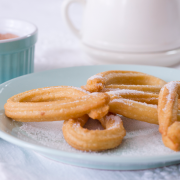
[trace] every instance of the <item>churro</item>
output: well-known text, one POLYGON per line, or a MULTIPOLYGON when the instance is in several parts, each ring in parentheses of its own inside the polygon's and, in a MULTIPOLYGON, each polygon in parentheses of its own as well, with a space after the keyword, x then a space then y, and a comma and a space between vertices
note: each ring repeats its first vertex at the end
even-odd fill
POLYGON ((162 138, 165 145, 173 150, 178 151, 180 150, 180 111, 180 99, 178 99, 178 95, 180 95, 180 81, 174 81, 166 84, 164 80, 158 78, 144 73, 132 71, 120 71, 108 71, 96 74, 88 79, 86 85, 79 88, 68 86, 57 86, 35 89, 31 90, 15 95, 8 99, 4 107, 6 116, 7 116, 17 121, 25 122, 54 121, 65 120, 63 126, 63 134, 66 141, 75 148, 84 151, 100 151, 114 148, 120 145, 126 133, 119 115, 153 124, 159 124, 159 130, 162 135, 162 138), (85 125, 89 118, 98 119, 105 130, 89 130, 82 127, 85 125))
POLYGON ((100 151, 114 148, 120 145, 124 136, 126 135, 126 132, 123 126, 123 124, 121 118, 117 115, 109 114, 99 120, 104 128, 106 129, 102 130, 90 130, 83 128, 89 117, 87 115, 80 118, 75 119, 71 119, 67 121, 64 121, 63 128, 63 134, 66 141, 73 147, 80 150, 87 151, 100 151))
POLYGON ((163 87, 162 86, 167 83, 163 80, 154 76, 139 72, 133 71, 123 71, 116 70, 112 71, 106 71, 101 73, 95 74, 97 75, 92 76, 87 80, 87 84, 84 86, 82 86, 82 88, 91 92, 98 92, 103 90, 104 87, 105 89, 107 85, 117 85, 115 84, 122 85, 148 85, 159 86, 163 87))
POLYGON ((175 151, 179 151, 180 149, 180 122, 176 121, 178 120, 178 91, 180 91, 180 81, 172 81, 165 85, 161 90, 159 95, 158 110, 159 131, 162 135, 162 139, 164 143, 164 145, 175 151))
POLYGON ((57 86, 55 87, 49 87, 36 89, 24 92, 16 95, 8 99, 4 107, 6 116, 7 116, 17 121, 25 122, 40 121, 48 121, 67 120, 71 118, 77 118, 82 116, 87 113, 91 118, 96 119, 100 119, 108 113, 109 107, 108 105, 109 101, 109 96, 104 93, 94 93, 90 94, 82 89, 73 87, 65 86, 57 86))

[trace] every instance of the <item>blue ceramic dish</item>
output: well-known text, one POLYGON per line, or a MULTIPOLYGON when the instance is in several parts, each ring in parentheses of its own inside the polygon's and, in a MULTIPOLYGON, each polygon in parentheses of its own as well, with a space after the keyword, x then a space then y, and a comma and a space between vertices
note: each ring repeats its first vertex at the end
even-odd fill
MULTIPOLYGON (((127 136, 123 140, 122 144, 115 149, 101 152, 82 152, 68 146, 62 135, 62 129, 59 123, 63 123, 63 121, 49 122, 38 122, 30 123, 31 127, 23 131, 21 128, 23 124, 6 117, 4 113, 4 105, 7 101, 7 99, 16 94, 29 90, 43 87, 65 85, 79 87, 85 84, 89 77, 100 72, 111 70, 120 70, 137 71, 153 75, 168 82, 179 80, 180 75, 180 71, 175 69, 151 66, 125 65, 101 65, 99 66, 88 66, 65 68, 35 73, 13 79, 0 85, 0 137, 9 142, 22 147, 30 149, 50 159, 61 162, 82 167, 94 168, 97 169, 120 170, 133 170, 154 168, 177 164, 180 164, 180 152, 174 152, 165 147, 162 142, 162 137, 158 130, 158 126, 143 122, 138 121, 134 122, 135 127, 131 124, 127 124, 128 119, 126 118, 123 122, 127 132, 127 136), (33 130, 27 133, 28 129, 33 130)), ((173 178, 173 173, 176 173, 178 167, 174 167, 174 172, 171 172, 173 178)), ((134 179, 131 175, 130 179, 134 179)), ((128 121, 132 123, 134 121, 128 121)))
POLYGON ((4 40, 0 40, 0 83, 2 83, 13 78, 30 73, 34 72, 34 56, 35 44, 37 41, 37 27, 34 25, 28 22, 20 20, 8 19, 3 19, 0 19, 0 34, 4 34, 9 33, 19 36, 16 38, 8 39, 4 40))

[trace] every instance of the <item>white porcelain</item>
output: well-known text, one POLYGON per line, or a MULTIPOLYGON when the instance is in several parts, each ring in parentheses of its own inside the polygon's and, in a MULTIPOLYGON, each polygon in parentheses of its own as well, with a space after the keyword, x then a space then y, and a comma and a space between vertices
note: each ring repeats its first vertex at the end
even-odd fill
POLYGON ((78 37, 83 44, 96 48, 104 50, 110 50, 110 51, 139 53, 140 52, 147 53, 154 52, 167 51, 175 49, 180 48, 180 23, 179 4, 179 0, 64 0, 62 8, 62 15, 71 31, 78 37), (70 5, 75 2, 75 3, 80 3, 84 8, 82 28, 79 30, 75 28, 69 17, 68 12, 70 5))
POLYGON ((179 63, 180 59, 180 48, 168 51, 161 52, 147 53, 128 53, 124 52, 120 53, 121 52, 107 51, 91 47, 84 44, 82 44, 82 48, 89 56, 90 57, 89 60, 96 64, 116 64, 120 63, 125 64, 133 64, 146 65, 165 66, 171 66, 176 64, 179 63))
POLYGON ((4 18, 0 18, 0 33, 3 34, 9 33, 14 34, 20 37, 17 38, 1 40, 1 43, 7 42, 20 40, 25 38, 28 37, 32 36, 33 34, 37 33, 37 27, 33 24, 29 22, 22 20, 16 19, 4 18))

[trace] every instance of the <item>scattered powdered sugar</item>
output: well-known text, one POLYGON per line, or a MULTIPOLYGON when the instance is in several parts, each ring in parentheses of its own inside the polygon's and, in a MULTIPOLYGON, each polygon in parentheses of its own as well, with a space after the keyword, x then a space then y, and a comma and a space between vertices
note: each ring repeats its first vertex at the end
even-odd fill
MULTIPOLYGON (((70 152, 83 153, 88 153, 97 155, 126 156, 136 156, 159 155, 176 153, 171 150, 163 145, 162 139, 161 135, 158 130, 158 126, 151 124, 126 118, 122 116, 121 118, 124 126, 126 130, 126 135, 123 140, 120 146, 114 149, 101 152, 83 152, 75 149, 67 144, 63 136, 62 129, 63 121, 51 122, 36 122, 24 123, 18 128, 13 130, 17 137, 25 141, 37 144, 55 149, 62 151, 70 152)), ((90 129, 103 129, 101 125, 98 121, 93 120, 89 120, 84 127, 90 129)), ((115 121, 119 121, 118 117, 115 121)))
POLYGON ((52 147, 57 149, 60 148, 61 145, 65 143, 64 137, 63 136, 62 129, 63 121, 55 122, 37 122, 23 123, 23 124, 19 129, 18 135, 21 139, 30 141, 33 140, 38 144, 40 144, 48 147, 52 147), (25 138, 29 137, 29 140, 25 138), (23 134, 25 133, 26 135, 23 134))

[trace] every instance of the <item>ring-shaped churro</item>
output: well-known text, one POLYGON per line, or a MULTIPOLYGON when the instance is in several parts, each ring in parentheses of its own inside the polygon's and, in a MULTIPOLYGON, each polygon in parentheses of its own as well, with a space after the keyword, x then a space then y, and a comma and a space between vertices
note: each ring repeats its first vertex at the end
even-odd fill
POLYGON ((109 107, 109 112, 110 112, 122 115, 128 118, 129 118, 141 121, 147 122, 153 124, 158 124, 157 106, 158 105, 154 105, 140 102, 123 98, 114 99, 110 100, 109 107))
MULTIPOLYGON (((150 104, 158 105, 158 101, 159 95, 155 93, 150 92, 133 90, 125 89, 120 89, 118 90, 105 92, 109 95, 110 95, 112 101, 112 99, 117 99, 122 98, 136 101, 145 103, 150 104)), ((178 109, 180 109, 180 99, 178 99, 178 109)))
POLYGON ((176 121, 178 120, 178 96, 180 89, 180 81, 172 81, 165 85, 161 90, 159 95, 158 110, 159 130, 159 131, 162 135, 162 139, 165 146, 175 151, 179 151, 180 149, 180 122, 176 121))
POLYGON ((162 86, 167 83, 163 80, 154 76, 139 72, 133 71, 123 71, 115 70, 113 71, 106 71, 101 73, 95 74, 97 75, 92 76, 87 80, 87 84, 84 86, 82 86, 82 88, 91 92, 98 92, 100 91, 108 85, 114 84, 123 85, 151 85, 162 86))
MULTIPOLYGON (((122 98, 116 98, 114 99, 112 98, 109 103, 109 112, 110 112, 122 115, 128 118, 134 119, 137 120, 142 121, 153 124, 159 124, 158 119, 157 105, 149 104, 128 99, 122 98)), ((180 112, 178 109, 177 120, 180 121, 180 112)))
POLYGON ((127 89, 128 90, 132 90, 143 91, 149 93, 159 94, 160 90, 162 87, 162 85, 124 85, 113 84, 109 85, 106 85, 105 88, 102 89, 101 92, 106 92, 110 91, 123 90, 127 89))
POLYGON ((144 102, 148 104, 153 104, 157 105, 158 103, 158 99, 159 95, 157 94, 141 91, 133 90, 124 89, 120 89, 120 90, 105 92, 111 97, 111 101, 112 99, 116 99, 123 98, 128 99, 141 102, 144 102))
POLYGON ((71 118, 77 118, 82 116, 87 113, 91 118, 96 119, 100 119, 108 113, 109 108, 108 104, 110 97, 105 93, 89 93, 79 88, 72 87, 66 86, 57 86, 55 87, 49 87, 36 89, 24 92, 16 95, 8 99, 4 107, 6 116, 7 116, 17 121, 25 122, 38 121, 50 121, 63 120, 67 120, 71 118))
POLYGON ((71 119, 67 121, 64 121, 63 128, 62 127, 64 137, 68 144, 69 144, 73 147, 79 150, 86 151, 100 151, 114 148, 120 145, 124 136, 126 135, 126 132, 123 126, 123 123, 121 119, 118 115, 109 114, 99 120, 104 128, 106 129, 102 130, 90 130, 83 128, 89 117, 88 116, 84 116, 80 118, 76 119, 71 119))

